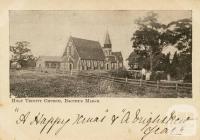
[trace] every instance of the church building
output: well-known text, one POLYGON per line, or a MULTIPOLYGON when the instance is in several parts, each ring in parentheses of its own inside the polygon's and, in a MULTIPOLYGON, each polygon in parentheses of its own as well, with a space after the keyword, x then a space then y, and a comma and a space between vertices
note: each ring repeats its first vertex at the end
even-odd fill
POLYGON ((123 58, 121 52, 113 52, 112 49, 112 45, 108 31, 106 34, 105 41, 103 46, 100 45, 99 41, 96 41, 79 38, 70 36, 70 37, 66 46, 63 56, 59 57, 51 56, 40 56, 38 60, 36 66, 42 70, 47 70, 45 71, 52 70, 62 70, 66 71, 77 70, 79 71, 84 70, 114 70, 118 69, 123 68, 123 58))

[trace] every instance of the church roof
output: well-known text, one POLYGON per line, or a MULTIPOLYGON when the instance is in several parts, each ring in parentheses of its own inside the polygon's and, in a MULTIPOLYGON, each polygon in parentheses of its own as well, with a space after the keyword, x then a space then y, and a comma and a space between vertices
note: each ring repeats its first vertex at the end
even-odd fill
POLYGON ((110 37, 108 32, 107 31, 105 40, 104 44, 111 44, 111 42, 110 37))
POLYGON ((117 60, 121 62, 122 61, 123 61, 122 53, 120 52, 112 52, 112 53, 117 59, 117 60))
POLYGON ((97 41, 90 40, 78 38, 76 37, 71 37, 72 40, 74 45, 76 48, 78 53, 81 58, 81 59, 100 60, 105 60, 105 56, 101 47, 100 43, 97 41))

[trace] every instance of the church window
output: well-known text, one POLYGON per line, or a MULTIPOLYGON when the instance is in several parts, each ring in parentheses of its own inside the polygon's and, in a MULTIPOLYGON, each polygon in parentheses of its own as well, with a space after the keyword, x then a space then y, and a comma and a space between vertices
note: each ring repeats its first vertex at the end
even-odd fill
POLYGON ((115 63, 112 63, 111 65, 113 70, 115 67, 115 63))
POLYGON ((105 55, 107 56, 108 55, 108 51, 106 49, 105 51, 105 55))
POLYGON ((109 64, 106 64, 106 69, 109 70, 109 64))
POLYGON ((87 66, 90 67, 91 65, 90 60, 87 60, 87 66))
POLYGON ((109 50, 109 55, 111 55, 111 50, 109 50))
POLYGON ((81 63, 83 67, 84 65, 84 60, 81 60, 81 63))
POLYGON ((97 67, 97 61, 94 61, 94 67, 97 67))

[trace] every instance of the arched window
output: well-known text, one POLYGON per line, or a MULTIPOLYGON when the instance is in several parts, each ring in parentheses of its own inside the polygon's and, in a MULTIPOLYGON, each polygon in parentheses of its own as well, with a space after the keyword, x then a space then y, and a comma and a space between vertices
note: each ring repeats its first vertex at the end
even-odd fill
POLYGON ((90 67, 91 65, 90 60, 87 61, 87 66, 90 67))
POLYGON ((69 69, 70 71, 73 70, 73 64, 71 62, 69 65, 69 69))
POLYGON ((109 50, 109 55, 111 55, 111 50, 109 50))
POLYGON ((97 67, 97 61, 94 60, 94 67, 97 67))
POLYGON ((107 70, 109 70, 109 64, 107 64, 106 67, 107 70))

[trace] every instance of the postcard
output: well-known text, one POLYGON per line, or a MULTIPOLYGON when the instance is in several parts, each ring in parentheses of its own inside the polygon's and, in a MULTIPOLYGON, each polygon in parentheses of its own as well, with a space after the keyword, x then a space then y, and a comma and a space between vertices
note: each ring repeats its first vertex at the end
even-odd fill
POLYGON ((200 51, 198 47, 200 30, 199 26, 199 1, 149 1, 101 1, 81 1, 42 1, 38 3, 30 0, 15 2, 2 2, 1 11, 1 49, 0 54, 1 58, 0 83, 0 140, 62 140, 66 139, 75 140, 91 140, 95 139, 126 140, 166 140, 170 139, 183 140, 200 140, 199 128, 200 86, 199 76, 200 65, 198 61, 200 51))

